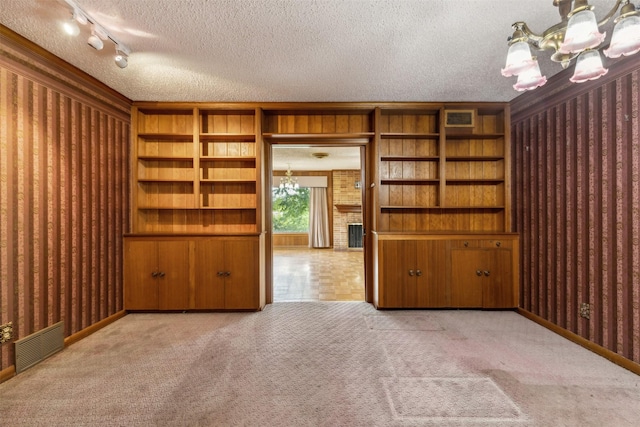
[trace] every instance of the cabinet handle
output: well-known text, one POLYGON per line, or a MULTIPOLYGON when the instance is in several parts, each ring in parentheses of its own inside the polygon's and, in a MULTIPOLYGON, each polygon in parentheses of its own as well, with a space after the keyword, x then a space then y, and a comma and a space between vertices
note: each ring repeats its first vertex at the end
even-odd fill
POLYGON ((217 274, 218 277, 222 277, 226 274, 224 272, 220 271, 218 271, 217 274))
POLYGON ((163 277, 165 276, 165 272, 159 272, 158 275, 159 277, 163 277))
POLYGON ((413 270, 409 270, 409 276, 414 276, 414 271, 413 270))
POLYGON ((468 241, 465 241, 464 244, 465 247, 468 247, 469 244, 468 241))
POLYGON ((229 277, 231 274, 232 273, 228 271, 224 273, 225 277, 229 277))
POLYGON ((154 270, 151 274, 152 277, 155 278, 158 276, 159 272, 155 271, 154 270))
POLYGON ((416 275, 418 276, 422 276, 422 271, 420 270, 416 270, 416 275))
POLYGON ((486 270, 484 271, 484 275, 488 277, 489 275, 490 277, 490 271, 486 270))
POLYGON ((482 276, 482 274, 483 274, 481 270, 476 270, 476 275, 478 276, 482 276))
POLYGON ((496 244, 497 247, 500 247, 501 246, 501 242, 499 241, 497 241, 496 244))

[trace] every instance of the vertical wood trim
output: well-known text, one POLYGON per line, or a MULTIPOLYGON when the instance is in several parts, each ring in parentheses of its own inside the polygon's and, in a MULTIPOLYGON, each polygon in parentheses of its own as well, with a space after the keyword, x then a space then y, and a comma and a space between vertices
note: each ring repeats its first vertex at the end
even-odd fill
POLYGON ((445 109, 444 107, 439 110, 439 154, 438 152, 439 160, 439 206, 446 207, 446 168, 445 155, 446 157, 446 146, 445 115, 444 113, 445 109))
POLYGON ((504 108, 504 136, 505 140, 504 147, 504 158, 506 163, 504 167, 504 192, 503 196, 505 201, 504 231, 511 232, 514 230, 513 225, 511 221, 512 217, 511 215, 513 203, 511 196, 512 192, 512 177, 513 179, 511 164, 512 155, 511 152, 511 119, 510 106, 506 105, 504 108))
POLYGON ((265 170, 263 156, 263 152, 264 146, 262 136, 262 108, 254 108, 253 125, 255 138, 254 139, 254 145, 255 163, 256 167, 259 172, 256 176, 256 181, 255 185, 256 193, 256 232, 264 232, 263 203, 263 191, 261 191, 265 177, 265 170))
MULTIPOLYGON (((380 160, 380 150, 382 126, 382 111, 380 107, 375 107, 373 114, 373 126, 374 136, 373 143, 369 151, 367 167, 369 171, 369 181, 363 181, 363 187, 364 191, 369 194, 370 208, 372 213, 371 217, 370 232, 378 231, 380 226, 381 219, 380 202, 379 198, 380 178, 379 168, 380 160)), ((373 253, 375 249, 372 237, 370 247, 373 253)))
MULTIPOLYGON (((140 131, 138 122, 139 120, 139 109, 134 106, 131 111, 132 116, 131 127, 131 156, 132 160, 131 162, 132 186, 137 186, 137 180, 139 176, 138 163, 135 159, 138 159, 139 153, 139 147, 137 136, 140 131)), ((132 230, 140 230, 139 222, 138 203, 135 198, 131 200, 132 213, 131 224, 132 230)), ((137 189, 132 187, 131 192, 132 197, 136 195, 137 189)))
POLYGON ((198 208, 201 204, 200 175, 200 136, 199 138, 200 130, 200 111, 198 108, 194 108, 192 112, 193 118, 193 124, 192 128, 193 136, 193 167, 194 169, 193 174, 194 184, 193 182, 194 190, 194 207, 198 208))

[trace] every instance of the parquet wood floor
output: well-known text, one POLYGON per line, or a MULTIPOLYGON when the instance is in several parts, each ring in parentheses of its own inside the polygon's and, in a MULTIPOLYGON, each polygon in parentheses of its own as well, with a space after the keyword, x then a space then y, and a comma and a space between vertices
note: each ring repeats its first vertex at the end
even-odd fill
POLYGON ((274 278, 273 283, 274 301, 364 301, 364 253, 360 251, 336 251, 329 249, 288 248, 274 248, 273 274, 274 278))

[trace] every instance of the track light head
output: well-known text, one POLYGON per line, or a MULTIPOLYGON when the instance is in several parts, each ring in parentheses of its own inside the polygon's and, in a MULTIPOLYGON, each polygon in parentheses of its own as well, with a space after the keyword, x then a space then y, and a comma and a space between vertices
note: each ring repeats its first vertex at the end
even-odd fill
POLYGON ((99 50, 103 49, 104 45, 104 44, 100 38, 94 34, 92 34, 88 39, 88 45, 92 47, 97 50, 99 50))
POLYGON ((78 23, 85 25, 88 23, 88 19, 86 15, 78 8, 74 6, 71 19, 63 24, 63 27, 66 33, 72 36, 76 36, 80 33, 80 29, 78 23))
POLYGON ((63 24, 64 31, 69 35, 74 37, 78 35, 80 31, 79 27, 75 21, 68 21, 63 24))
POLYGON ((120 55, 116 55, 115 57, 115 61, 116 65, 122 69, 126 68, 128 64, 128 61, 126 56, 120 55))
POLYGON ((122 69, 126 68, 128 64, 128 55, 129 53, 128 49, 123 46, 117 45, 116 46, 116 54, 114 58, 116 65, 122 69))
POLYGON ((97 50, 101 50, 104 46, 103 40, 107 40, 108 36, 105 30, 96 24, 93 25, 92 35, 88 39, 88 44, 92 47, 97 50))

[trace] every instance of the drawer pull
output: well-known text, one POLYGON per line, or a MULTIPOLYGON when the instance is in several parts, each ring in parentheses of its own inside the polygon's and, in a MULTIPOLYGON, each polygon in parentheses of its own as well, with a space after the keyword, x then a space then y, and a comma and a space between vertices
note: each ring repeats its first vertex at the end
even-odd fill
POLYGON ((497 241, 496 244, 497 247, 500 247, 501 246, 501 242, 499 241, 497 241))

